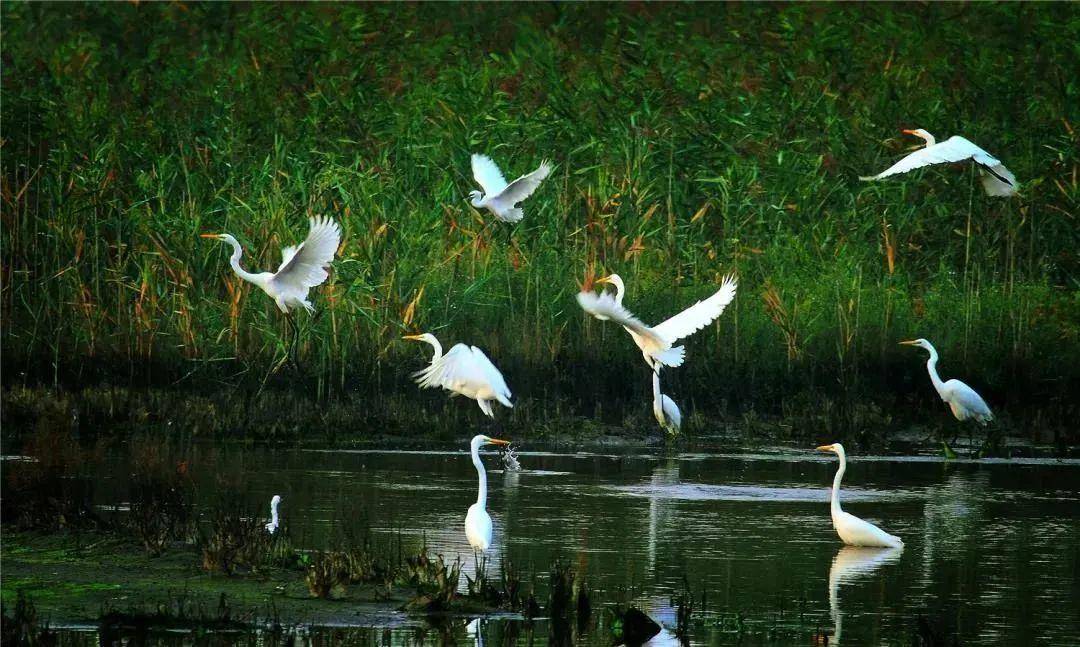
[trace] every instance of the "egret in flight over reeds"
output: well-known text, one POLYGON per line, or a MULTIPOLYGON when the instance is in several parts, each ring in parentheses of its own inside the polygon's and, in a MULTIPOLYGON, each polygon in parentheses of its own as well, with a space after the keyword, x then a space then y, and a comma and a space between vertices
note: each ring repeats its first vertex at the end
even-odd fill
POLYGON ((328 277, 327 271, 342 238, 339 224, 327 217, 310 218, 310 228, 306 239, 298 245, 282 248, 282 261, 276 272, 248 272, 241 267, 240 260, 243 250, 239 242, 230 234, 201 234, 201 237, 221 240, 232 246, 233 252, 230 261, 231 267, 238 277, 257 286, 273 299, 279 309, 284 313, 294 334, 292 348, 295 348, 299 332, 291 314, 292 308, 301 307, 312 313, 315 309, 307 297, 310 289, 323 283, 328 277))
POLYGON ((710 297, 698 302, 676 315, 653 327, 649 327, 639 320, 622 305, 625 288, 623 281, 617 273, 596 280, 597 283, 608 283, 615 287, 614 297, 607 293, 598 295, 590 290, 580 292, 577 296, 580 306, 588 313, 601 320, 611 320, 623 325, 640 349, 647 364, 656 371, 662 366, 677 367, 684 362, 684 346, 672 346, 677 341, 694 333, 717 319, 735 296, 737 282, 733 274, 725 277, 718 291, 710 297))
POLYGON ((491 438, 484 435, 477 435, 472 438, 470 446, 472 461, 478 473, 478 492, 477 501, 469 507, 465 521, 465 533, 470 546, 481 552, 485 551, 492 545, 492 520, 486 509, 487 493, 487 482, 486 471, 480 458, 479 451, 480 447, 487 445, 509 445, 509 441, 491 438))
POLYGON ((903 543, 900 538, 885 532, 875 525, 842 510, 839 498, 839 493, 841 481, 846 469, 846 456, 843 446, 839 443, 817 447, 817 451, 833 452, 839 457, 840 465, 834 478, 831 495, 831 515, 834 528, 843 542, 851 546, 886 547, 902 547, 903 543))
POLYGON ((672 435, 677 434, 681 427, 681 413, 679 408, 672 398, 660 391, 659 370, 652 372, 653 390, 653 412, 660 426, 672 435))
POLYGON ((541 183, 550 173, 552 167, 548 161, 543 161, 535 171, 520 177, 511 183, 507 182, 496 164, 487 156, 480 154, 473 154, 471 159, 472 169, 475 181, 482 187, 484 193, 474 190, 469 193, 472 206, 478 209, 487 209, 500 221, 514 224, 523 218, 523 211, 515 206, 534 193, 541 183))
POLYGON ((279 526, 279 520, 278 507, 282 499, 279 495, 273 495, 270 505, 271 515, 270 521, 265 524, 265 528, 270 534, 274 534, 277 530, 279 526))
POLYGON ((926 146, 906 156, 884 171, 876 175, 861 177, 865 181, 876 180, 931 165, 946 163, 954 163, 972 160, 978 167, 982 184, 987 195, 1005 197, 1015 195, 1018 189, 1016 178, 1000 161, 964 137, 954 136, 938 144, 933 135, 922 129, 908 130, 904 129, 903 133, 919 137, 926 141, 926 146))
POLYGON ((943 382, 938 373, 936 367, 939 356, 936 350, 928 340, 921 338, 914 340, 899 342, 903 344, 925 348, 929 353, 927 364, 927 369, 934 387, 943 401, 947 404, 955 417, 961 421, 972 419, 984 426, 993 419, 993 414, 984 400, 976 391, 960 380, 953 379, 943 382))
POLYGON ((436 337, 428 332, 417 335, 407 335, 404 339, 425 342, 433 346, 434 352, 430 365, 414 374, 417 382, 423 388, 442 388, 475 400, 486 415, 494 417, 491 403, 496 401, 507 407, 512 408, 511 393, 501 373, 480 348, 459 343, 455 345, 443 356, 442 346, 436 337))

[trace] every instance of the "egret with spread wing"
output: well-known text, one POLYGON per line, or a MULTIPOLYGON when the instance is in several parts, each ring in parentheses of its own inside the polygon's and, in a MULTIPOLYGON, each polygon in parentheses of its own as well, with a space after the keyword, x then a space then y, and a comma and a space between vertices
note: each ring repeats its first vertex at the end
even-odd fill
POLYGON ((577 296, 580 306, 599 320, 612 320, 622 325, 637 344, 650 368, 657 370, 662 366, 677 367, 684 362, 684 347, 672 345, 679 340, 690 335, 711 323, 720 316, 735 296, 737 282, 733 274, 725 277, 718 291, 710 297, 698 302, 676 315, 653 327, 649 327, 639 320, 622 305, 625 287, 620 275, 614 274, 597 280, 597 283, 609 283, 615 287, 614 297, 606 293, 598 295, 590 291, 580 292, 577 296))
POLYGON ((475 400, 486 415, 494 417, 491 403, 496 401, 511 409, 511 393, 502 375, 482 350, 474 346, 470 347, 460 343, 455 345, 444 356, 441 344, 435 336, 429 333, 410 335, 404 339, 426 342, 434 347, 434 353, 430 366, 413 374, 420 387, 429 388, 439 387, 475 400))
POLYGON ((820 446, 816 450, 836 453, 840 461, 840 465, 834 478, 831 495, 831 515, 834 528, 844 543, 854 546, 902 547, 903 543, 900 538, 885 532, 875 525, 842 510, 839 498, 840 483, 846 470, 846 456, 843 446, 839 443, 820 446))
POLYGON ((486 471, 480 458, 479 451, 480 447, 487 445, 509 445, 509 441, 491 438, 484 435, 476 435, 471 439, 470 448, 472 461, 478 473, 478 495, 476 503, 469 507, 465 521, 465 533, 471 547, 481 552, 485 551, 492 545, 493 535, 493 525, 491 517, 486 510, 487 488, 487 482, 486 471))
POLYGON ((200 234, 201 237, 222 240, 233 247, 230 263, 233 270, 241 279, 257 286, 273 299, 279 309, 285 314, 294 334, 292 347, 295 348, 299 331, 291 316, 291 310, 299 306, 312 313, 315 309, 307 297, 310 289, 323 283, 328 277, 328 268, 335 255, 341 239, 340 226, 328 217, 310 218, 310 228, 306 239, 298 245, 282 249, 282 261, 277 271, 252 273, 243 269, 239 263, 244 250, 231 234, 200 234))
POLYGON ((671 434, 676 435, 681 430, 681 411, 675 402, 667 395, 660 392, 659 370, 652 372, 653 390, 653 409, 654 415, 661 427, 671 434))
POLYGON ((938 144, 933 135, 922 129, 901 131, 921 138, 926 141, 926 146, 906 156, 884 171, 874 176, 860 177, 865 181, 876 180, 935 164, 960 162, 971 160, 977 165, 985 192, 991 196, 1008 197, 1016 194, 1018 187, 1015 176, 997 159, 965 138, 958 136, 954 136, 938 144))
POLYGON ((993 414, 984 400, 976 391, 960 380, 953 379, 943 382, 938 373, 936 367, 939 356, 936 350, 928 340, 921 338, 915 340, 899 342, 902 344, 921 347, 929 351, 929 357, 927 363, 927 369, 934 387, 943 401, 947 404, 955 417, 961 421, 972 419, 984 426, 993 419, 993 414))
POLYGON ((535 192, 539 185, 550 173, 552 167, 548 161, 544 160, 536 170, 510 183, 506 181, 498 167, 488 156, 473 153, 471 161, 474 178, 484 192, 474 190, 469 193, 472 205, 478 209, 484 208, 491 212, 500 222, 515 223, 523 218, 523 211, 515 206, 535 192))

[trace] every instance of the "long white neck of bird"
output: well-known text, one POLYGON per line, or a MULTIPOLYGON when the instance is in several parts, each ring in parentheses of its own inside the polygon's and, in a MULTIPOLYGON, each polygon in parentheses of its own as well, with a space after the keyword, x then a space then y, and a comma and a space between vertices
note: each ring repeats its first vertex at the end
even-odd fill
POLYGON ((486 472, 478 453, 479 445, 474 445, 471 449, 472 461, 478 473, 478 488, 477 505, 482 509, 486 508, 487 484, 486 472))
POLYGON ((624 296, 624 286, 622 281, 612 281, 615 288, 615 300, 617 304, 622 305, 623 300, 624 296))
POLYGON ((653 406, 654 414, 661 423, 664 423, 662 395, 660 390, 659 377, 658 372, 654 371, 652 379, 653 381, 653 406))
POLYGON ((233 253, 230 259, 230 264, 237 275, 244 280, 253 283, 258 283, 257 276, 244 270, 240 265, 240 261, 243 251, 239 243, 233 239, 226 240, 233 248, 233 253))
POLYGON ((939 375, 936 368, 936 364, 939 358, 938 354, 932 346, 929 349, 930 356, 927 362, 927 369, 933 384, 937 392, 942 396, 944 395, 944 384, 939 375))
MULTIPOLYGON (((442 357, 443 353, 443 349, 440 342, 433 336, 425 338, 425 341, 433 346, 434 351, 432 359, 432 362, 434 362, 442 357)), ((474 456, 476 455, 474 451, 474 456)))
POLYGON ((279 501, 272 501, 271 506, 271 524, 277 527, 279 518, 278 517, 278 507, 279 501))
POLYGON ((844 451, 837 452, 839 459, 839 467, 834 478, 831 496, 831 512, 834 516, 841 511, 839 496, 840 487, 843 476, 846 470, 846 456, 844 451))

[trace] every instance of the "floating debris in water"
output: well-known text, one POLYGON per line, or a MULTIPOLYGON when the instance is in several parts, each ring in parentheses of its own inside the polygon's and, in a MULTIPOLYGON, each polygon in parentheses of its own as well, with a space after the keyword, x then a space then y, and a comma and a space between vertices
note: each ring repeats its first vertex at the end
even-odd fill
POLYGON ((520 471, 521 467, 515 452, 513 448, 507 445, 502 456, 504 467, 507 471, 520 471))

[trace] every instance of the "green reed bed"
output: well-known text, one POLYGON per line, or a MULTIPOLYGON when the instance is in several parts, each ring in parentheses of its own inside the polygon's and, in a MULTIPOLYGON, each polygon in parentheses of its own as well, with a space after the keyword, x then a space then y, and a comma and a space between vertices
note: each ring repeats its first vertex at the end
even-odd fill
POLYGON ((1080 292, 1077 288, 1080 13, 1073 5, 903 6, 491 6, 3 5, 3 347, 5 382, 154 384, 228 391, 291 388, 314 400, 411 392, 405 374, 425 364, 427 352, 397 340, 418 328, 485 347, 524 404, 512 415, 537 420, 553 413, 618 420, 647 410, 648 373, 623 331, 585 317, 572 298, 585 276, 617 271, 629 281, 628 305, 652 323, 713 292, 723 273, 739 273, 739 296, 719 322, 688 340, 688 365, 666 377, 675 400, 708 416, 810 415, 829 401, 856 425, 860 406, 878 411, 866 421, 887 423, 900 406, 918 405, 914 420, 946 416, 925 378, 923 356, 895 342, 925 335, 942 351, 942 370, 979 388, 1004 419, 1064 428, 1077 409, 1070 396, 1080 384, 1080 292), (315 292, 316 316, 302 314, 301 375, 267 375, 285 351, 289 331, 273 304, 230 273, 225 246, 196 237, 206 231, 230 231, 245 245, 248 269, 276 269, 281 247, 303 238, 308 216, 324 212, 340 220, 346 236, 330 280, 315 292), (910 146, 898 129, 918 126, 943 137, 960 133, 1001 157, 1025 186, 1020 198, 988 199, 966 168, 928 170, 878 184, 859 183, 857 176, 881 170, 910 146), (513 178, 550 156, 559 166, 531 200, 520 226, 489 225, 464 200, 472 184, 468 155, 487 151, 513 178))

